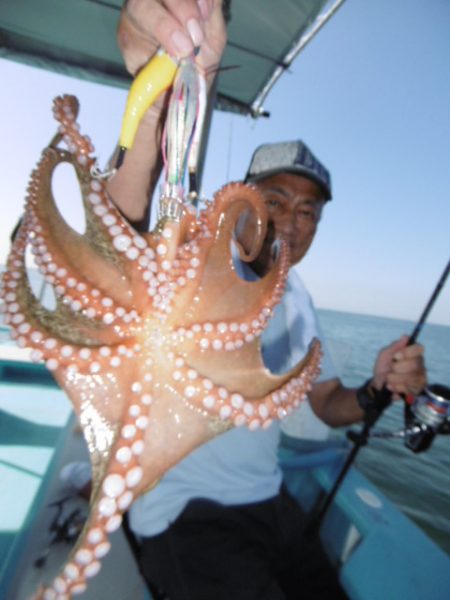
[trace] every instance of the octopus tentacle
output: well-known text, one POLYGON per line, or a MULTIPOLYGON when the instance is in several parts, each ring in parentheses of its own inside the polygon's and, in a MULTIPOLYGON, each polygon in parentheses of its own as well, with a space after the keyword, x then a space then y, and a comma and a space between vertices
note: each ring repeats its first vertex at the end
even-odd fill
MULTIPOLYGON (((93 292, 98 287, 112 294, 116 302, 128 308, 132 302, 120 255, 113 253, 109 246, 110 237, 108 231, 100 226, 101 216, 95 213, 100 207, 107 211, 103 204, 93 205, 101 190, 95 191, 89 186, 82 182, 82 189, 85 202, 85 210, 87 218, 87 236, 79 234, 67 225, 55 204, 51 190, 51 179, 55 166, 62 162, 73 162, 71 157, 58 149, 48 149, 39 164, 35 174, 38 186, 32 188, 27 199, 27 211, 33 222, 34 231, 37 227, 40 234, 31 240, 41 270, 59 286, 57 292, 60 297, 65 293, 75 293, 78 285, 83 283, 81 292, 98 300, 96 310, 101 310, 101 301, 108 295, 99 291, 93 292), (93 272, 97 274, 95 284, 91 281, 93 272), (39 193, 45 201, 37 197, 39 193), (86 245, 86 236, 90 243, 86 245), (90 265, 90 269, 86 269, 86 265, 90 265), (93 220, 97 221, 94 228, 93 220)), ((79 179, 87 175, 79 168, 75 167, 79 179)), ((91 182, 95 189, 102 185, 98 182, 91 182)))
MULTIPOLYGON (((289 255, 287 251, 287 246, 283 244, 280 251, 278 268, 274 269, 276 277, 272 276, 263 283, 266 287, 269 282, 273 285, 268 286, 270 291, 268 296, 263 294, 256 299, 256 305, 246 308, 245 316, 241 316, 243 311, 241 307, 237 316, 233 319, 233 314, 225 316, 219 315, 214 319, 207 321, 196 321, 193 325, 175 329, 181 341, 185 336, 190 336, 204 349, 220 350, 224 348, 229 351, 240 348, 262 334, 267 325, 275 307, 279 302, 284 291, 286 277, 289 266, 289 255)), ((239 297, 239 305, 244 299, 239 297)))
MULTIPOLYGON (((318 375, 317 364, 320 353, 320 345, 317 341, 312 344, 310 356, 298 365, 284 376, 284 383, 280 386, 280 378, 276 382, 277 388, 262 397, 256 397, 254 388, 252 396, 246 396, 234 390, 230 385, 219 385, 204 377, 190 364, 186 363, 180 355, 175 358, 172 376, 172 386, 176 387, 189 407, 204 414, 214 414, 225 420, 231 420, 236 427, 248 423, 251 429, 269 426, 273 419, 283 418, 299 405, 311 388, 311 380, 318 375)), ((268 380, 272 375, 266 374, 268 380)))
POLYGON ((252 261, 258 253, 266 231, 265 205, 257 189, 236 183, 224 186, 198 216, 186 206, 179 221, 160 222, 153 232, 139 235, 116 209, 103 184, 90 175, 95 161, 91 141, 80 133, 76 120, 79 104, 70 96, 55 100, 55 114, 60 123, 58 133, 45 151, 30 181, 23 222, 10 253, 0 292, 6 319, 18 344, 33 349, 33 360, 43 360, 72 402, 89 449, 93 471, 93 485, 90 516, 76 545, 59 575, 36 595, 37 599, 76 595, 86 589, 87 581, 99 571, 102 557, 109 549, 108 533, 120 526, 121 516, 135 498, 155 484, 168 469, 196 447, 233 426, 268 427, 274 418, 282 418, 302 401, 319 369, 320 347, 315 341, 304 359, 284 375, 274 375, 264 367, 259 339, 284 291, 289 265, 288 245, 282 242, 276 263, 268 274, 256 281, 245 281, 236 273, 231 246, 237 245, 241 260, 252 261), (60 161, 72 164, 79 179, 86 217, 86 229, 81 235, 67 224, 57 208, 50 188, 54 171, 60 161), (56 295, 56 308, 45 308, 34 295, 28 281, 24 255, 30 246, 37 265, 56 295), (238 247, 234 233, 244 212, 249 213, 254 233, 251 248, 238 247), (62 141, 69 151, 58 147, 62 141))
POLYGON ((279 301, 283 293, 289 265, 288 249, 286 244, 282 244, 276 265, 266 276, 257 281, 248 282, 239 277, 234 268, 230 236, 242 211, 256 206, 255 215, 257 221, 263 221, 257 226, 253 250, 247 255, 241 247, 240 258, 250 261, 259 250, 266 227, 266 217, 264 205, 256 188, 249 188, 241 184, 233 183, 222 188, 215 196, 214 201, 203 216, 203 226, 210 235, 200 239, 198 243, 208 257, 208 261, 201 261, 203 265, 202 277, 199 283, 204 293, 188 316, 193 322, 204 322, 203 314, 208 314, 210 320, 219 322, 241 320, 244 314, 247 321, 258 318, 261 312, 270 312, 279 301), (211 305, 210 299, 212 295, 220 297, 221 301, 211 305), (227 264, 227 277, 223 277, 224 264, 227 264))

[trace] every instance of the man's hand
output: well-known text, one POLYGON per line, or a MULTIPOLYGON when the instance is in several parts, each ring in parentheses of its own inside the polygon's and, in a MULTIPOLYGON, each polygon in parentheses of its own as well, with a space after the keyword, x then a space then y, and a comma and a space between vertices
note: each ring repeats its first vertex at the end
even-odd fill
POLYGON ((372 386, 376 389, 380 390, 384 385, 397 397, 401 394, 412 394, 416 395, 422 391, 426 385, 427 379, 425 366, 423 356, 424 350, 423 346, 416 344, 408 346, 408 336, 405 335, 395 342, 380 351, 377 358, 374 368, 374 374, 372 382, 372 386))
POLYGON ((119 45, 128 70, 133 76, 153 56, 158 48, 162 46, 172 57, 181 58, 191 55, 195 48, 201 48, 195 61, 208 74, 218 66, 226 43, 226 30, 222 12, 221 0, 129 0, 123 5, 117 36, 119 45))
MULTIPOLYGON (((117 34, 118 42, 128 70, 133 75, 152 58, 159 47, 163 47, 170 55, 179 58, 190 55, 194 49, 201 47, 195 58, 199 68, 203 69, 211 82, 222 55, 226 42, 226 30, 222 12, 221 0, 129 0, 123 5, 117 34)), ((108 181, 108 191, 116 204, 127 218, 140 228, 146 229, 149 212, 149 203, 161 170, 162 164, 160 150, 163 125, 168 96, 167 92, 162 94, 146 112, 139 126, 133 146, 126 154, 124 163, 113 178, 108 181)))
POLYGON ((347 388, 343 386, 341 381, 337 378, 326 381, 315 383, 309 395, 310 404, 317 416, 330 426, 337 427, 354 423, 363 419, 367 424, 372 425, 390 402, 389 395, 376 393, 382 390, 384 385, 393 393, 394 398, 399 398, 401 394, 412 394, 416 395, 423 390, 427 382, 426 372, 423 358, 424 348, 417 344, 407 346, 409 336, 404 336, 398 340, 380 351, 374 367, 374 377, 359 388, 347 388))

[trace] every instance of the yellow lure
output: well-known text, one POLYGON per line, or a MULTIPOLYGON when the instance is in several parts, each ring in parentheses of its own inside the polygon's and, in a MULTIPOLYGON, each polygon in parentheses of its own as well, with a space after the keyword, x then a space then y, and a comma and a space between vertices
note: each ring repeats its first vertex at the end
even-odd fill
POLYGON ((178 66, 174 60, 167 54, 163 52, 158 52, 146 66, 141 69, 131 86, 128 96, 119 140, 119 144, 122 149, 128 149, 132 147, 138 126, 143 115, 163 90, 169 88, 174 79, 178 66))

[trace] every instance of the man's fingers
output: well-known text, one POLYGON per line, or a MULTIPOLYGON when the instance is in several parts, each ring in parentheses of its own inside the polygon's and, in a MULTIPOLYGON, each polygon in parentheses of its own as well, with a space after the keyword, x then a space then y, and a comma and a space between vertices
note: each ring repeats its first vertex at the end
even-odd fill
POLYGON ((152 19, 159 19, 164 18, 164 8, 154 1, 142 0, 129 0, 124 5, 122 10, 117 33, 117 41, 125 62, 127 69, 131 74, 135 75, 138 70, 147 63, 149 59, 153 56, 160 44, 153 29, 152 23, 152 19))
POLYGON ((117 33, 117 40, 128 71, 134 76, 149 60, 160 46, 173 56, 178 57, 186 56, 193 51, 194 46, 190 38, 183 32, 183 27, 164 7, 153 0, 129 0, 124 6, 117 33))
POLYGON ((389 373, 386 378, 386 385, 390 391, 400 394, 407 394, 411 393, 416 395, 420 393, 426 385, 426 378, 424 374, 418 373, 412 376, 405 377, 405 375, 400 373, 389 373))
POLYGON ((193 53, 195 48, 201 47, 201 59, 198 63, 206 69, 219 62, 226 39, 226 33, 223 21, 220 0, 128 0, 123 7, 117 34, 117 41, 125 61, 128 71, 134 75, 144 66, 160 46, 174 58, 185 57, 193 53))
MULTIPOLYGON (((203 19, 206 20, 208 19, 210 15, 212 10, 212 6, 213 2, 210 0, 197 0, 197 3, 201 14, 203 19)), ((218 2, 219 5, 222 2, 218 2)))
POLYGON ((126 65, 127 71, 134 76, 140 68, 145 65, 148 60, 154 53, 156 49, 156 43, 152 43, 149 39, 140 32, 135 29, 127 16, 122 16, 120 20, 117 35, 117 41, 126 65))
POLYGON ((408 336, 404 335, 399 339, 389 345, 382 350, 389 353, 391 357, 395 355, 397 353, 402 351, 406 346, 408 340, 408 336))
MULTIPOLYGON (((193 46, 198 47, 203 43, 205 36, 205 19, 202 14, 198 2, 194 0, 165 0, 165 4, 170 13, 177 16, 176 17, 184 29, 184 34, 188 36, 193 46)), ((203 4, 203 9, 207 15, 209 12, 209 5, 207 1, 205 6, 203 4)))
POLYGON ((128 0, 124 10, 136 29, 155 43, 161 46, 171 55, 179 58, 187 56, 192 53, 195 47, 201 45, 204 39, 204 20, 199 6, 196 0, 166 0, 162 4, 152 0, 128 0))
POLYGON ((391 372, 399 374, 407 374, 411 373, 420 372, 424 370, 424 366, 423 361, 421 357, 415 357, 411 358, 405 358, 399 361, 393 362, 391 372))
POLYGON ((424 347, 419 344, 413 344, 415 345, 407 346, 402 349, 397 351, 394 355, 394 359, 398 361, 401 360, 410 359, 423 356, 424 352, 424 347))

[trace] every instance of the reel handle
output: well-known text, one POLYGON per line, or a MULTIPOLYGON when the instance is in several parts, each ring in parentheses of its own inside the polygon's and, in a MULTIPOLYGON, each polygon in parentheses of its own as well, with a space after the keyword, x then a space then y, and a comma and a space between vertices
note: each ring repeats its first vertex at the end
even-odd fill
POLYGON ((406 447, 415 453, 423 452, 429 448, 438 434, 450 434, 450 388, 441 384, 434 384, 429 386, 418 396, 412 404, 405 403, 405 409, 404 413, 406 430, 415 428, 415 431, 406 436, 404 442, 406 447))

